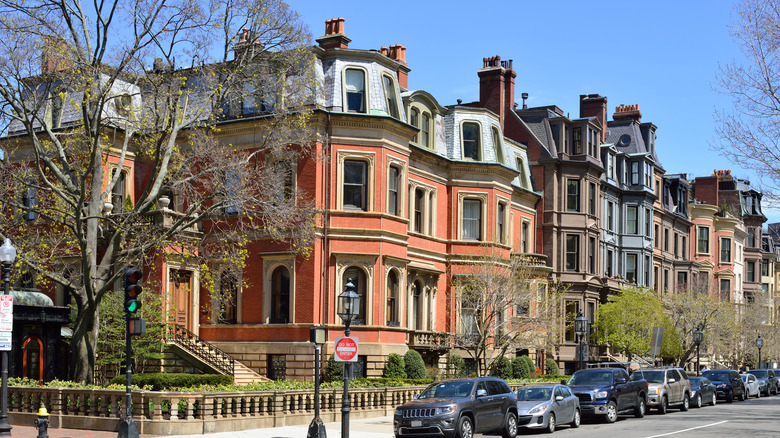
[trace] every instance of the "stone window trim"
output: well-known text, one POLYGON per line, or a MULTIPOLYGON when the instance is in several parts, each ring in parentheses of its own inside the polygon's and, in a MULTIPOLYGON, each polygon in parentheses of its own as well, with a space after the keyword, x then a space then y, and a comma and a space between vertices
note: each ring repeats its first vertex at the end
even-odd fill
POLYGON ((719 240, 718 256, 718 260, 720 264, 725 264, 732 265, 734 262, 734 243, 730 237, 720 237, 719 240), (728 242, 728 260, 724 260, 723 256, 724 252, 723 253, 724 247, 724 242, 728 242))
POLYGON ((457 236, 458 240, 474 241, 470 239, 463 239, 463 233, 464 229, 463 224, 463 201, 467 199, 472 200, 477 200, 481 201, 480 224, 480 235, 481 237, 479 241, 484 240, 487 235, 487 222, 486 220, 488 211, 487 210, 489 204, 488 193, 462 191, 458 193, 457 218, 457 236))
POLYGON ((387 73, 381 73, 382 83, 382 87, 387 108, 387 114, 391 117, 402 120, 401 116, 399 87, 396 78, 387 73), (393 94, 389 96, 386 84, 388 80, 392 90, 390 90, 393 94))
POLYGON ((415 198, 415 194, 418 189, 423 191, 422 224, 422 234, 435 236, 436 230, 436 196, 437 192, 435 187, 416 181, 410 179, 408 185, 409 213, 408 211, 409 224, 408 229, 413 233, 415 229, 414 206, 415 198))
POLYGON ((263 262, 263 281, 262 310, 262 323, 269 325, 271 318, 272 280, 272 275, 275 269, 281 266, 286 268, 290 275, 290 293, 289 299, 290 303, 289 316, 289 323, 292 324, 295 320, 295 304, 296 286, 295 255, 286 252, 285 254, 261 255, 263 262))
POLYGON ((409 105, 409 124, 418 128, 420 131, 411 142, 423 148, 431 150, 434 149, 435 143, 435 118, 437 113, 425 105, 419 102, 414 102, 409 105), (414 110, 416 110, 418 115, 418 122, 419 126, 412 124, 411 115, 414 110), (423 134, 427 132, 427 142, 425 142, 423 134), (423 124, 427 117, 427 126, 423 126, 423 124))
MULTIPOLYGON (((375 322, 374 315, 374 308, 373 297, 375 296, 374 287, 375 272, 374 272, 378 257, 376 254, 338 254, 334 253, 336 260, 336 270, 334 290, 334 295, 331 302, 335 303, 339 294, 345 290, 345 283, 343 277, 344 273, 348 268, 355 267, 363 271, 366 279, 366 290, 363 295, 369 299, 365 304, 366 314, 365 325, 371 325, 375 322)), ((337 312, 335 305, 331 311, 333 320, 337 324, 344 324, 337 312)), ((384 325, 384 321, 379 324, 384 325)))
POLYGON ((462 120, 459 127, 460 133, 461 160, 466 161, 475 161, 479 162, 484 160, 483 141, 482 134, 483 136, 483 127, 481 122, 476 120, 462 120), (475 149, 476 147, 477 159, 467 158, 465 154, 464 133, 464 125, 468 124, 472 124, 477 126, 477 135, 475 149))
POLYGON ((385 256, 384 261, 384 285, 383 290, 385 294, 382 298, 386 301, 390 298, 386 295, 391 273, 395 273, 398 283, 398 287, 395 305, 395 320, 390 319, 391 315, 387 315, 387 305, 383 306, 382 311, 383 314, 382 325, 386 325, 388 321, 394 321, 402 324, 406 300, 405 299, 406 294, 404 292, 406 289, 405 279, 406 279, 406 262, 391 259, 385 256))
POLYGON ((348 211, 356 213, 369 212, 375 211, 374 205, 375 191, 376 154, 372 152, 355 151, 347 150, 339 150, 338 153, 337 167, 338 165, 337 173, 336 208, 338 210, 345 210, 344 205, 343 193, 344 181, 344 164, 346 160, 365 161, 367 164, 367 179, 366 202, 366 211, 349 209, 348 211))
POLYGON ((511 200, 501 196, 496 196, 496 205, 495 203, 496 213, 495 220, 496 238, 497 242, 504 245, 509 245, 510 241, 511 215, 511 200), (503 214, 503 232, 501 236, 498 235, 499 225, 499 219, 498 215, 499 211, 499 205, 503 205, 504 209, 503 214))
POLYGON ((521 245, 520 252, 526 254, 533 254, 535 246, 534 237, 535 234, 531 228, 531 221, 525 219, 521 219, 521 245), (522 233, 525 228, 525 237, 522 233), (525 238, 523 241, 523 236, 525 238))
POLYGON ((363 110, 355 113, 364 114, 370 114, 370 78, 369 71, 363 66, 349 64, 343 67, 341 75, 342 77, 342 110, 345 112, 355 112, 355 111, 348 111, 347 86, 347 80, 346 78, 348 70, 357 70, 362 71, 364 75, 363 88, 363 110))
POLYGON ((390 168, 395 166, 398 170, 397 198, 397 211, 396 215, 399 217, 405 217, 405 208, 406 204, 405 199, 405 190, 402 189, 408 185, 405 184, 407 173, 407 163, 400 159, 393 157, 387 157, 386 186, 388 191, 386 211, 390 211, 389 199, 390 175, 390 168))
POLYGON ((201 286, 200 281, 200 269, 196 266, 190 264, 177 256, 176 259, 167 261, 164 273, 163 283, 166 289, 165 296, 171 298, 165 301, 165 309, 166 315, 174 310, 175 306, 171 291, 168 290, 168 286, 172 280, 172 272, 181 271, 188 271, 191 276, 192 298, 189 304, 190 326, 186 328, 197 335, 199 334, 199 329, 200 325, 197 320, 201 310, 201 306, 207 303, 200 303, 200 293, 195 293, 195 291, 200 291, 201 286))
POLYGON ((408 306, 406 307, 407 323, 407 329, 416 330, 412 323, 414 318, 413 311, 413 290, 415 283, 422 285, 422 289, 420 292, 422 309, 420 309, 422 320, 420 323, 423 331, 436 331, 436 300, 438 275, 433 273, 409 269, 406 281, 407 300, 408 306))
MULTIPOLYGON (((124 174, 123 182, 125 183, 122 191, 124 199, 120 205, 113 205, 112 213, 116 213, 120 211, 124 205, 125 200, 128 196, 133 197, 132 188, 133 187, 132 180, 132 166, 122 164, 120 171, 124 174)), ((105 199, 108 199, 112 204, 114 203, 113 198, 116 189, 116 185, 110 190, 107 189, 111 183, 115 173, 119 168, 118 164, 112 164, 109 166, 108 170, 105 189, 106 193, 105 199)))
MULTIPOLYGON (((228 272, 233 276, 236 281, 236 296, 232 298, 235 300, 236 324, 240 324, 242 321, 242 304, 241 306, 243 289, 243 270, 241 270, 234 272, 227 263, 216 263, 211 270, 215 288, 216 289, 215 294, 219 294, 222 287, 222 275, 224 272, 228 272)), ((211 314, 211 324, 218 324, 219 314, 219 310, 212 305, 211 314)))

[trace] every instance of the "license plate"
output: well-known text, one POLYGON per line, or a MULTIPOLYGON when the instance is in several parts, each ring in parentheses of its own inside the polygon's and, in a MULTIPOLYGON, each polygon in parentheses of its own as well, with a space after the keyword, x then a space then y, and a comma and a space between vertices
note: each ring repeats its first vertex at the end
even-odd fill
POLYGON ((422 421, 418 420, 415 420, 411 421, 411 427, 422 427, 422 421))

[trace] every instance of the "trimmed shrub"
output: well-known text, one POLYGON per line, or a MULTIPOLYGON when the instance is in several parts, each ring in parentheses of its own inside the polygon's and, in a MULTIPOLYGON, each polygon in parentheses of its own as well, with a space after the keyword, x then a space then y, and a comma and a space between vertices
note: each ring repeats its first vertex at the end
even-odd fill
POLYGON ((343 381, 344 379, 344 367, 343 362, 336 362, 334 354, 331 354, 325 367, 325 374, 324 379, 326 382, 343 381))
POLYGON ((527 368, 529 372, 529 378, 533 378, 536 370, 535 365, 533 361, 529 356, 525 355, 524 355, 520 357, 526 364, 527 368))
POLYGON ((531 370, 528 366, 527 362, 522 358, 527 356, 521 357, 516 357, 512 359, 512 374, 515 379, 530 379, 531 375, 531 370))
POLYGON ((454 377, 465 377, 465 361, 462 357, 454 353, 450 353, 448 360, 448 372, 454 377))
POLYGON ((425 364, 420 354, 414 350, 408 350, 404 356, 406 376, 409 379, 425 379, 425 364))
POLYGON ((510 360, 504 356, 499 357, 495 363, 493 375, 497 377, 501 378, 505 380, 513 378, 513 369, 512 364, 510 360))
POLYGON ((548 375, 556 375, 560 374, 560 371, 557 363, 554 359, 550 358, 547 358, 545 364, 545 374, 548 375))
MULTIPOLYGON (((155 391, 163 391, 178 388, 188 388, 203 385, 233 385, 233 377, 231 376, 216 374, 198 374, 176 373, 140 373, 133 375, 133 384, 142 387, 150 388, 155 391)), ((121 384, 125 382, 126 376, 123 375, 114 377, 111 381, 112 384, 121 384)))
POLYGON ((383 377, 393 379, 404 379, 407 377, 405 367, 405 363, 404 358, 400 355, 396 353, 390 353, 387 358, 384 367, 383 377))

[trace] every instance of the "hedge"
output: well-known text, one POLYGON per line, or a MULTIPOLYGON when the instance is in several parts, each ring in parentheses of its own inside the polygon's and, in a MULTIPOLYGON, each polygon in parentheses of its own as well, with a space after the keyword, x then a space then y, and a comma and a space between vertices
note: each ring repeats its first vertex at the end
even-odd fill
MULTIPOLYGON (((177 388, 186 388, 204 385, 231 385, 233 382, 233 377, 228 375, 212 374, 163 373, 142 373, 138 374, 133 374, 132 379, 133 384, 142 387, 156 391, 162 391, 177 388)), ((125 375, 115 376, 111 381, 112 384, 122 384, 127 380, 125 375)))

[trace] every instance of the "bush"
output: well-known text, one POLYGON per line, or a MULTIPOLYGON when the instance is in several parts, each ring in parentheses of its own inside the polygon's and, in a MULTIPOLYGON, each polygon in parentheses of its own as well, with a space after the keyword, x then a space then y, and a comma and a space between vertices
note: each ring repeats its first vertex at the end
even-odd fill
MULTIPOLYGON (((132 380, 134 385, 141 387, 150 388, 155 391, 163 391, 178 388, 187 388, 205 385, 233 385, 233 376, 217 374, 198 374, 176 373, 140 373, 138 374, 133 374, 132 380)), ((121 384, 125 382, 126 375, 115 376, 111 381, 112 384, 121 384)))
POLYGON ((531 370, 528 366, 528 363, 522 358, 528 356, 524 356, 520 357, 515 357, 512 361, 512 374, 515 379, 530 379, 531 375, 531 370))
POLYGON ((420 354, 414 350, 408 350, 404 356, 406 376, 409 379, 425 379, 425 364, 420 354))
POLYGON ((344 367, 343 362, 336 362, 334 354, 331 354, 325 367, 324 381, 327 382, 344 381, 344 367))
POLYGON ((553 359, 551 358, 547 358, 545 364, 545 374, 548 375, 558 375, 560 372, 557 362, 553 359))
POLYGON ((535 365, 533 361, 529 356, 525 355, 524 355, 519 358, 525 362, 529 372, 529 378, 533 378, 536 370, 535 365))
POLYGON ((448 360, 448 372, 454 377, 465 377, 465 361, 462 357, 454 353, 450 353, 448 360))
POLYGON ((387 378, 396 379, 404 379, 407 377, 405 367, 405 363, 404 358, 400 355, 396 353, 390 353, 387 358, 384 367, 383 377, 387 378))
POLYGON ((507 380, 513 378, 513 369, 512 364, 510 360, 504 356, 502 356, 496 360, 494 367, 494 371, 493 375, 502 379, 507 380))

